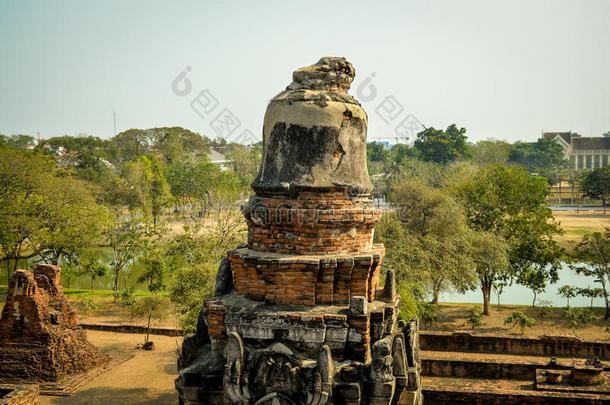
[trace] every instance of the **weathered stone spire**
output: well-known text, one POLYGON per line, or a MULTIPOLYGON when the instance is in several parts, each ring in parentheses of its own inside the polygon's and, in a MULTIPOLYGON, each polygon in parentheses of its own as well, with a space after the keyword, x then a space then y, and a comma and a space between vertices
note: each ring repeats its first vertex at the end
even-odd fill
POLYGON ((372 184, 368 175, 366 157, 367 115, 358 102, 347 92, 355 74, 353 66, 345 58, 325 57, 313 65, 299 69, 293 73, 293 83, 270 101, 265 114, 263 130, 263 155, 261 168, 252 186, 257 194, 282 194, 302 190, 314 190, 345 189, 352 195, 368 195, 372 189, 372 184))

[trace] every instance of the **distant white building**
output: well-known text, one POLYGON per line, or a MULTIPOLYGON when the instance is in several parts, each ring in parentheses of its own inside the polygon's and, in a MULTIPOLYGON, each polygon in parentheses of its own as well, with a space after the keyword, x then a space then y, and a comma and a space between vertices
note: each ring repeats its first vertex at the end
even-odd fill
POLYGON ((573 137, 571 132, 543 132, 543 139, 553 139, 563 147, 565 153, 565 157, 570 160, 572 167, 577 170, 584 169, 591 169, 604 167, 610 165, 610 137, 573 137))
POLYGON ((210 151, 206 153, 207 156, 211 163, 212 163, 216 164, 220 166, 221 170, 225 170, 229 168, 229 166, 230 160, 226 159, 225 155, 213 149, 210 149, 210 151))

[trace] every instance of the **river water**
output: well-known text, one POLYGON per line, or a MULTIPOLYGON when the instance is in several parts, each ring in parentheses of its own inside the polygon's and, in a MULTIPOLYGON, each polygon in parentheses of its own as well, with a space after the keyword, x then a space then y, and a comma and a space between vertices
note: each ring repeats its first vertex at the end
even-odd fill
MULTIPOLYGON (((570 285, 574 287, 585 288, 598 288, 602 286, 598 283, 595 283, 593 277, 586 277, 577 273, 570 269, 568 265, 564 263, 559 271, 559 281, 551 285, 547 285, 545 292, 537 294, 537 302, 545 300, 550 301, 553 306, 565 306, 567 301, 557 293, 557 289, 564 285, 570 285)), ((532 291, 525 287, 516 284, 504 288, 500 298, 501 304, 525 305, 531 305, 533 299, 533 295, 532 291)), ((474 291, 469 291, 464 294, 453 292, 441 293, 439 297, 439 302, 468 303, 483 303, 482 292, 478 289, 474 291)), ((590 299, 585 297, 575 297, 570 299, 570 306, 590 306, 590 299)), ((597 298, 593 300, 593 306, 605 306, 603 298, 597 298)), ((492 293, 492 303, 497 305, 497 296, 495 290, 492 293)))

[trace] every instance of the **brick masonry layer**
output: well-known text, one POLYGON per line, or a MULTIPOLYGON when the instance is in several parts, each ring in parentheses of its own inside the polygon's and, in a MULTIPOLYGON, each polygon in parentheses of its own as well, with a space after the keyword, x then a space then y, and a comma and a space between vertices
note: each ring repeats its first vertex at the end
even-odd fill
POLYGON ((374 229, 381 216, 380 211, 375 209, 372 200, 368 198, 351 198, 344 189, 320 193, 303 191, 289 198, 253 196, 243 210, 248 226, 248 248, 258 251, 298 254, 325 254, 347 252, 357 252, 371 249, 374 229))
POLYGON ((264 301, 269 304, 318 305, 348 305, 352 296, 362 296, 372 301, 379 283, 381 264, 386 251, 383 245, 373 245, 371 250, 352 255, 326 255, 312 256, 291 255, 257 252, 247 248, 236 249, 229 253, 231 267, 234 277, 235 291, 239 294, 258 301, 264 301))

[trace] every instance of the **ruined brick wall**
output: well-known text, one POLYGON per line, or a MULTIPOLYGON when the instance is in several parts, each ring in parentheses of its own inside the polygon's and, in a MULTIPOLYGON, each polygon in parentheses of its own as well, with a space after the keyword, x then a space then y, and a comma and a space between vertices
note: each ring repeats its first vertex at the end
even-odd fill
POLYGON ((60 267, 41 264, 31 272, 20 270, 15 271, 10 280, 7 298, 0 321, 0 382, 27 381, 52 381, 68 374, 82 372, 108 361, 108 356, 101 352, 87 341, 84 330, 77 323, 77 318, 62 290, 60 282, 60 267))
POLYGON ((270 304, 315 305, 348 305, 352 296, 365 296, 371 302, 374 298, 379 284, 381 264, 386 250, 382 245, 373 245, 371 250, 354 255, 322 256, 279 256, 261 255, 249 249, 236 249, 230 253, 231 269, 233 273, 236 292, 253 300, 264 301, 270 304))
POLYGON ((509 337, 477 335, 463 332, 458 333, 429 331, 421 331, 420 336, 421 345, 424 350, 459 351, 486 353, 491 352, 496 353, 575 356, 590 357, 598 356, 603 359, 610 359, 610 343, 596 342, 585 342, 574 336, 542 336, 538 338, 520 337, 509 337))
POLYGON ((20 385, 0 384, 0 405, 35 405, 39 404, 39 389, 38 385, 20 385))

